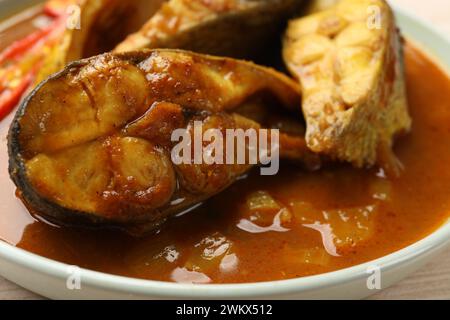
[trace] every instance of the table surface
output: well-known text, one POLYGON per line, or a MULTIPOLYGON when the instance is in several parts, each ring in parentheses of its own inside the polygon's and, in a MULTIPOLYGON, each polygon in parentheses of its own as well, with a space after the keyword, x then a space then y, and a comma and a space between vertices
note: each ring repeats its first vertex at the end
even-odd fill
MULTIPOLYGON (((399 283, 387 289, 381 291, 372 296, 371 299, 450 299, 450 248, 437 258, 417 272, 399 283)), ((437 27, 446 33, 450 34, 450 0, 389 0, 393 3, 396 3, 407 8, 412 11, 417 15, 429 20, 437 27)), ((31 292, 27 291, 8 281, 0 277, 0 299, 39 299, 40 297, 31 292)))

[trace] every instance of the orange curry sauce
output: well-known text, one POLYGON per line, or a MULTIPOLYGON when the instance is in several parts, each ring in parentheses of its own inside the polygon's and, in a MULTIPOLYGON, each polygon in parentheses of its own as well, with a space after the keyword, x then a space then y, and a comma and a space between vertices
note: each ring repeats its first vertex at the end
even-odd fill
POLYGON ((399 179, 387 180, 379 170, 358 170, 345 166, 329 167, 313 174, 283 163, 277 176, 260 176, 256 169, 247 177, 239 181, 227 190, 194 210, 169 220, 157 234, 138 239, 114 231, 94 231, 54 227, 31 218, 24 209, 20 215, 2 208, 0 223, 0 238, 21 248, 55 260, 95 270, 127 276, 168 281, 228 283, 264 281, 305 276, 340 269, 377 258, 402 248, 428 235, 446 221, 450 214, 450 80, 438 67, 419 51, 407 44, 405 49, 408 96, 413 122, 413 132, 397 141, 395 151, 406 168, 399 179), (248 209, 248 197, 258 191, 266 191, 283 210, 282 228, 272 231, 253 233, 251 228, 239 228, 243 220, 265 227, 271 223, 275 213, 250 213, 248 209), (317 230, 324 230, 323 235, 317 230))

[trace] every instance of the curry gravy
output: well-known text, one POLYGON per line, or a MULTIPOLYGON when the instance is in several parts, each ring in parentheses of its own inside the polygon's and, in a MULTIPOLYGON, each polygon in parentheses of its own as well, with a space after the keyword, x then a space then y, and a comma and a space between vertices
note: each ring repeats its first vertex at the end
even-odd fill
MULTIPOLYGON (((345 165, 338 165, 311 173, 282 162, 280 174, 273 176, 260 176, 258 168, 222 193, 190 211, 169 220, 156 234, 137 239, 112 231, 95 231, 55 227, 43 221, 38 221, 31 217, 14 196, 14 185, 8 180, 0 217, 0 238, 11 244, 37 254, 73 265, 104 272, 133 277, 169 281, 204 283, 234 283, 264 281, 293 278, 331 271, 351 266, 380 257, 409 245, 431 233, 448 219, 450 211, 450 80, 435 64, 408 43, 405 49, 408 97, 413 123, 412 133, 397 140, 395 151, 405 168, 401 178, 389 180, 379 169, 357 170, 345 165), (273 205, 270 210, 254 208, 252 199, 262 196, 273 205)), ((1 146, 1 165, 7 166, 6 147, 1 146)), ((8 179, 5 167, 0 178, 8 179)))

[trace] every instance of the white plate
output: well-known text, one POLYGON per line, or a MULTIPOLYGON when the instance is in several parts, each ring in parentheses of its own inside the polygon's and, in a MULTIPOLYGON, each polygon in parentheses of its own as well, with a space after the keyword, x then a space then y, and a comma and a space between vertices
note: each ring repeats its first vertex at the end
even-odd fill
MULTIPOLYGON (((142 298, 155 299, 168 298, 177 299, 237 299, 244 298, 281 299, 301 298, 306 299, 325 298, 350 299, 366 297, 376 292, 367 288, 368 268, 372 266, 379 266, 381 271, 382 287, 385 288, 400 280, 416 270, 438 254, 450 241, 450 221, 429 236, 401 250, 373 261, 342 270, 319 275, 288 280, 258 283, 215 285, 192 285, 134 279, 81 269, 79 274, 81 278, 81 290, 68 290, 66 284, 70 269, 68 265, 44 258, 17 248, 0 241, 0 275, 23 287, 46 297, 64 299, 70 298, 93 299, 97 298, 112 299, 142 298)), ((450 69, 450 40, 444 35, 439 33, 429 24, 398 8, 395 8, 399 24, 403 32, 433 56, 437 58, 443 66, 450 69)), ((0 149, 0 212, 7 210, 24 210, 12 193, 13 187, 7 173, 6 141, 5 134, 12 116, 0 123, 1 142, 0 149)))

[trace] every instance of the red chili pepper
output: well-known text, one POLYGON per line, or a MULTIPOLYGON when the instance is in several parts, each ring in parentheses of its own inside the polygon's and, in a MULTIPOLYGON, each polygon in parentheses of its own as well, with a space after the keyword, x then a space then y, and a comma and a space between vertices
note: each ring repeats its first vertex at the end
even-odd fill
POLYGON ((61 9, 46 5, 43 9, 43 13, 47 16, 52 18, 56 18, 60 16, 62 14, 61 9))
MULTIPOLYGON (((31 52, 41 40, 45 42, 47 37, 51 37, 52 32, 59 30, 60 25, 62 28, 65 17, 64 15, 58 14, 54 11, 56 19, 55 19, 46 27, 34 32, 20 40, 16 41, 3 51, 0 54, 0 67, 5 61, 19 58, 28 52, 31 52)), ((13 88, 9 88, 3 79, 0 83, 0 120, 7 116, 20 100, 24 93, 31 83, 38 69, 37 65, 33 70, 29 71, 25 76, 23 76, 18 85, 13 88)), ((10 67, 15 68, 20 68, 20 64, 15 66, 11 65, 10 67)), ((49 5, 47 9, 51 7, 49 5)))
POLYGON ((39 41, 49 35, 58 25, 62 21, 61 19, 57 19, 49 25, 42 29, 37 30, 24 38, 20 40, 18 40, 13 43, 2 52, 0 54, 0 65, 4 63, 6 60, 18 57, 25 53, 35 45, 39 41))
POLYGON ((43 8, 43 13, 48 16, 51 17, 55 18, 59 17, 64 14, 67 7, 73 1, 67 0, 51 0, 46 2, 43 8))
POLYGON ((23 77, 18 85, 12 89, 7 88, 0 93, 0 120, 3 120, 11 111, 18 103, 32 81, 34 77, 35 71, 33 70, 23 77))

